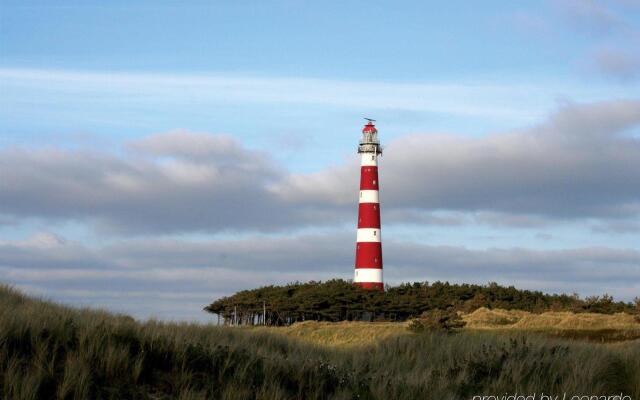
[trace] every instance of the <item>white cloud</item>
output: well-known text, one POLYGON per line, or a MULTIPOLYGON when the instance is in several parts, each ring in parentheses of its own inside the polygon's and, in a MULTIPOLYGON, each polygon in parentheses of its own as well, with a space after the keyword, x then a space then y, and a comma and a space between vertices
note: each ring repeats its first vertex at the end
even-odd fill
MULTIPOLYGON (((630 81, 640 76, 640 54, 637 49, 628 50, 612 47, 602 47, 594 53, 594 58, 596 66, 605 75, 617 78, 623 81, 630 81)), ((637 42, 640 46, 640 37, 637 42)))
MULTIPOLYGON (((151 136, 127 145, 134 151, 120 155, 82 150, 36 149, 8 149, 0 151, 0 214, 13 218, 34 218, 73 220, 116 232, 141 233, 259 231, 270 232, 332 225, 352 219, 357 195, 358 168, 356 159, 309 174, 288 173, 264 153, 244 148, 239 142, 228 136, 173 132, 151 136)), ((630 100, 577 105, 566 105, 543 122, 528 129, 473 138, 446 134, 409 134, 390 142, 381 161, 381 194, 385 222, 417 221, 437 223, 435 216, 458 214, 456 220, 495 225, 538 225, 555 220, 637 218, 640 210, 640 140, 627 132, 640 126, 640 101, 630 100)))
POLYGON ((558 2, 569 18, 578 27, 596 33, 607 33, 619 27, 624 24, 623 20, 617 12, 611 6, 612 2, 593 0, 560 0, 558 2))
MULTIPOLYGON (((640 141, 624 133, 640 125, 640 101, 630 100, 579 105, 568 104, 544 122, 529 129, 475 138, 440 134, 416 134, 402 137, 388 144, 380 164, 381 196, 385 210, 425 211, 444 210, 453 211, 516 214, 512 219, 571 218, 602 218, 637 217, 640 203, 640 141)), ((344 207, 353 201, 351 194, 357 183, 357 166, 353 163, 311 174, 291 176, 275 189, 285 198, 292 198, 299 202, 322 202, 344 207)))
MULTIPOLYGON (((542 100, 549 100, 549 90, 533 84, 526 85, 513 82, 508 84, 468 82, 445 83, 402 83, 292 78, 273 78, 212 74, 208 75, 146 74, 65 71, 0 68, 0 80, 6 88, 15 88, 18 93, 27 90, 56 94, 49 101, 56 101, 57 97, 80 99, 85 106, 95 104, 97 99, 112 99, 122 106, 141 103, 145 107, 156 104, 178 106, 188 103, 219 105, 241 104, 311 105, 320 105, 343 109, 368 110, 398 110, 447 114, 471 117, 529 120, 539 116, 540 109, 532 110, 531 103, 539 106, 542 100)), ((207 140, 204 149, 210 149, 207 140)))
MULTIPOLYGON (((239 290, 270 284, 352 277, 354 236, 335 232, 330 234, 294 236, 283 238, 255 236, 242 239, 208 240, 148 239, 122 240, 110 245, 92 249, 65 241, 66 257, 60 260, 60 248, 43 248, 37 241, 27 246, 25 241, 3 242, 0 246, 0 274, 4 281, 59 300, 129 312, 139 317, 162 315, 168 318, 209 318, 199 310, 215 298, 239 290), (163 301, 172 303, 169 312, 163 301)), ((556 292, 577 292, 583 295, 608 293, 629 301, 640 289, 640 254, 639 250, 590 247, 559 250, 538 250, 523 248, 495 248, 472 250, 459 246, 433 246, 407 241, 400 242, 392 239, 384 242, 385 280, 393 284, 410 281, 444 281, 478 283, 493 281, 518 287, 556 292)))

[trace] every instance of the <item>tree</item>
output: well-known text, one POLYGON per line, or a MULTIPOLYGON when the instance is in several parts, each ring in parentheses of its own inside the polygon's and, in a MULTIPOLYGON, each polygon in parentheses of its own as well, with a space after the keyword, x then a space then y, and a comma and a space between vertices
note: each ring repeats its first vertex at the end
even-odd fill
POLYGON ((231 296, 219 298, 204 309, 222 317, 227 324, 233 321, 242 324, 288 325, 303 320, 334 321, 373 319, 377 320, 406 321, 434 309, 471 312, 480 307, 514 309, 532 312, 543 312, 551 309, 561 311, 612 313, 618 312, 639 313, 638 303, 615 302, 611 296, 592 297, 582 300, 578 296, 546 294, 539 291, 519 290, 512 286, 506 287, 493 283, 487 285, 453 284, 446 282, 426 282, 404 283, 397 286, 387 286, 384 292, 363 289, 348 281, 336 279, 323 282, 296 282, 280 286, 268 286, 238 292, 231 296))

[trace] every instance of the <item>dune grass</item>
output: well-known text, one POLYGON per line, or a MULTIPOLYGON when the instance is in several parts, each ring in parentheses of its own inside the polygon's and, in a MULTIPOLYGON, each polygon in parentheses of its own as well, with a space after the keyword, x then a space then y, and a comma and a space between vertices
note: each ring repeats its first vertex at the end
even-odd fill
POLYGON ((576 313, 564 311, 554 312, 545 312, 537 314, 519 310, 488 309, 483 307, 477 309, 471 313, 462 316, 467 323, 467 327, 477 329, 502 327, 509 327, 513 329, 545 329, 549 328, 560 329, 576 329, 593 330, 606 329, 635 330, 640 328, 640 316, 623 313, 608 314, 592 313, 576 313))
POLYGON ((548 312, 537 314, 519 310, 504 310, 498 309, 490 310, 484 307, 478 309, 471 313, 463 316, 463 320, 467 323, 466 329, 487 330, 502 330, 521 331, 555 336, 560 337, 605 342, 610 342, 640 339, 640 316, 625 313, 607 314, 594 313, 548 312))
MULTIPOLYGON (((598 394, 624 393, 640 399, 640 341, 604 345, 544 337, 516 331, 512 333, 472 330, 452 335, 433 333, 420 335, 388 333, 378 341, 360 346, 323 346, 269 330, 229 328, 203 325, 151 322, 139 323, 128 317, 92 310, 77 310, 30 298, 8 288, 0 288, 0 397, 6 399, 368 399, 470 399, 472 395, 512 392, 516 390, 520 393, 544 391, 598 394)), ((299 337, 311 334, 303 324, 299 337)))
POLYGON ((339 347, 365 346, 396 337, 401 336, 412 335, 406 328, 407 323, 385 322, 358 322, 352 321, 334 322, 327 322, 305 321, 306 322, 296 323, 292 325, 279 327, 266 327, 260 326, 243 328, 251 331, 262 332, 268 332, 288 336, 302 341, 325 346, 339 347))
MULTIPOLYGON (((480 308, 461 317, 466 322, 465 331, 521 332, 525 333, 601 342, 613 342, 640 339, 640 320, 637 315, 622 313, 612 314, 557 312, 548 312, 537 314, 519 310, 509 310, 480 308)), ((315 344, 336 347, 367 346, 379 341, 395 337, 411 335, 407 328, 408 322, 368 322, 346 321, 340 322, 306 321, 287 326, 277 327, 266 327, 258 326, 242 328, 258 332, 269 332, 291 337, 315 344)))

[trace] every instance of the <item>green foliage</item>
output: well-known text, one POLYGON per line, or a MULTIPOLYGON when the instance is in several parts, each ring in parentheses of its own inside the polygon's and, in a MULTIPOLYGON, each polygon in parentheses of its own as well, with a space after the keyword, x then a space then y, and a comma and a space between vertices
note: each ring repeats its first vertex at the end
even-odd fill
POLYGON ((433 310, 425 311, 420 317, 412 320, 408 327, 409 330, 418 333, 429 331, 439 331, 452 332, 463 328, 466 323, 462 319, 458 313, 452 310, 445 310, 435 309, 433 310))
POLYGON ((364 348, 340 349, 319 347, 277 334, 250 329, 154 322, 139 323, 129 317, 98 311, 72 309, 28 298, 12 290, 0 287, 0 398, 13 400, 32 399, 378 399, 470 399, 472 394, 502 393, 515 390, 532 393, 546 390, 555 392, 605 394, 623 392, 640 399, 640 346, 636 343, 609 345, 589 344, 522 334, 462 333, 449 336, 438 332, 395 337, 364 348))
POLYGON ((519 290, 512 286, 506 287, 493 283, 487 285, 451 284, 447 282, 422 282, 408 283, 386 288, 385 292, 362 289, 345 280, 331 280, 324 282, 294 283, 282 286, 269 286, 239 292, 231 296, 218 299, 204 309, 222 316, 226 323, 247 324, 263 323, 263 317, 266 325, 287 325, 295 322, 309 320, 323 321, 372 320, 404 321, 418 316, 427 310, 440 309, 469 312, 481 307, 524 310, 531 312, 556 311, 591 312, 611 314, 617 312, 635 312, 633 303, 616 302, 609 295, 590 297, 583 300, 577 295, 555 294, 545 294, 539 291, 519 290))

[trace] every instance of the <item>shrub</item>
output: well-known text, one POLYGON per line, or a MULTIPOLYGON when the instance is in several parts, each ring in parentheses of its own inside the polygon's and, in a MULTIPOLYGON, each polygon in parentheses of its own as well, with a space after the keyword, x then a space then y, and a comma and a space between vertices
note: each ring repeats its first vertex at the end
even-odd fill
POLYGON ((635 312, 636 306, 630 302, 614 301, 611 296, 592 297, 582 300, 577 295, 555 294, 545 294, 539 291, 519 290, 512 286, 506 287, 492 283, 488 285, 452 284, 445 282, 424 282, 404 283, 397 286, 386 286, 385 292, 362 289, 345 280, 332 280, 324 282, 293 283, 281 286, 268 286, 238 292, 234 295, 218 299, 204 309, 209 312, 216 314, 226 323, 244 324, 286 325, 309 320, 319 321, 372 320, 407 321, 428 310, 452 308, 457 311, 472 312, 479 308, 519 310, 540 313, 551 310, 558 311, 591 312, 609 314, 624 312, 635 312))
POLYGON ((433 309, 422 313, 420 317, 412 320, 408 327, 412 332, 437 331, 442 331, 451 332, 463 328, 466 323, 462 319, 458 313, 452 310, 433 309))

